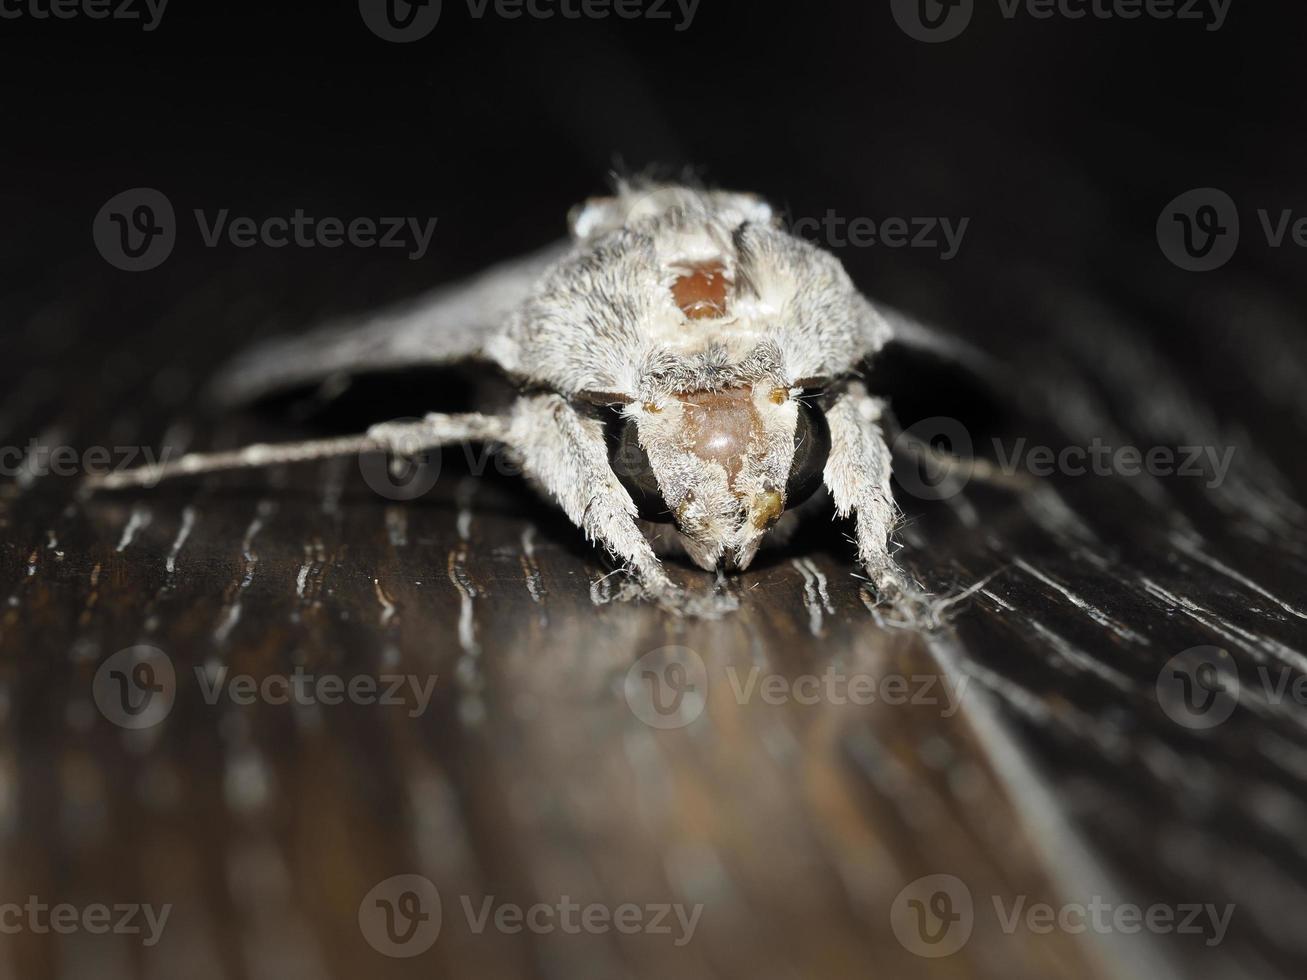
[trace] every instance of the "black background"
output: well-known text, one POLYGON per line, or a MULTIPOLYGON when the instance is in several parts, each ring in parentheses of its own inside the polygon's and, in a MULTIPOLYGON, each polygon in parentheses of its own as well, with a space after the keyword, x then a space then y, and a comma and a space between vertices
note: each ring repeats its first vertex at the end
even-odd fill
MULTIPOLYGON (((183 215, 179 253, 200 247, 190 208, 222 209, 259 218, 290 213, 437 216, 434 249, 419 263, 384 249, 343 259, 320 250, 214 249, 199 258, 205 274, 314 279, 324 306, 365 304, 378 299, 335 271, 360 262, 398 294, 557 237, 570 204, 606 189, 609 171, 679 173, 689 166, 708 183, 759 191, 794 215, 971 217, 964 250, 952 264, 914 249, 842 249, 855 277, 878 297, 985 331, 975 310, 990 292, 1016 289, 1025 274, 1062 276, 1127 301, 1138 286, 1184 291, 1193 278, 1163 262, 1152 237, 1163 204, 1190 187, 1219 186, 1238 200, 1249 229, 1254 207, 1296 207, 1301 199, 1301 7, 1235 1, 1219 32, 1192 21, 1003 18, 996 0, 979 0, 971 26, 957 39, 929 46, 910 39, 895 24, 887 2, 783 6, 703 0, 685 31, 672 20, 474 19, 464 3, 448 2, 432 35, 407 46, 384 42, 367 31, 355 4, 314 5, 312 9, 173 1, 152 33, 132 21, 0 20, 6 279, 39 302, 98 270, 88 225, 103 201, 126 187, 158 186, 183 215)), ((1220 275, 1269 275, 1276 288, 1296 293, 1301 262, 1291 249, 1272 256, 1254 239, 1220 275)), ((182 274, 175 263, 141 277, 115 276, 125 292, 167 294, 182 274)), ((289 319, 310 318, 317 310, 286 310, 289 319)))

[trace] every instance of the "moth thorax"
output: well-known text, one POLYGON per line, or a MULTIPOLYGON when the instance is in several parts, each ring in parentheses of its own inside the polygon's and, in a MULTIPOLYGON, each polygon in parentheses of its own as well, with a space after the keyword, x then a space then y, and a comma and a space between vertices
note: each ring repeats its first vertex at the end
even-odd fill
POLYGON ((687 319, 719 318, 727 314, 727 294, 730 283, 724 265, 718 261, 709 261, 680 267, 678 276, 672 286, 672 297, 687 319))

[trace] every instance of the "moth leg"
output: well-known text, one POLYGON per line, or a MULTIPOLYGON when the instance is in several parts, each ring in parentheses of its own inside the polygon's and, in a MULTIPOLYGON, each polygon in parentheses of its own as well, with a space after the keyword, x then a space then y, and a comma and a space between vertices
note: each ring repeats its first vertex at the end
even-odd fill
POLYGON ((861 384, 852 384, 826 412, 831 444, 823 476, 839 517, 843 519, 855 514, 859 559, 879 590, 899 573, 889 552, 890 536, 899 514, 891 491, 892 456, 880 425, 886 406, 883 401, 869 397, 861 384))
POLYGON ((881 426, 888 409, 884 401, 870 397, 861 384, 852 384, 826 413, 832 443, 823 476, 840 518, 854 514, 859 558, 880 600, 900 609, 910 625, 929 625, 934 621, 930 599, 894 561, 890 551, 891 535, 900 515, 891 490, 892 455, 881 426))
POLYGON ((927 462, 932 471, 932 479, 942 486, 946 484, 960 488, 970 481, 974 481, 1018 493, 1029 492, 1037 489, 1037 479, 1029 474, 1006 472, 989 460, 977 457, 965 458, 957 456, 938 448, 908 431, 895 427, 892 437, 894 448, 911 454, 917 463, 927 462))
POLYGON ((164 479, 218 471, 257 468, 372 452, 387 452, 409 456, 444 445, 461 441, 498 442, 504 440, 508 426, 507 419, 475 413, 449 415, 431 414, 420 420, 382 423, 370 428, 366 434, 277 444, 253 444, 237 450, 186 454, 178 458, 132 469, 89 476, 84 484, 88 490, 115 489, 134 486, 151 487, 164 479))
POLYGON ((692 595, 672 582, 637 523, 637 507, 612 471, 602 422, 577 412, 566 400, 554 393, 522 398, 517 404, 506 440, 521 463, 525 473, 554 498, 573 523, 583 530, 589 540, 600 542, 614 557, 626 563, 635 572, 647 596, 671 612, 712 617, 728 609, 732 600, 714 594, 692 595))

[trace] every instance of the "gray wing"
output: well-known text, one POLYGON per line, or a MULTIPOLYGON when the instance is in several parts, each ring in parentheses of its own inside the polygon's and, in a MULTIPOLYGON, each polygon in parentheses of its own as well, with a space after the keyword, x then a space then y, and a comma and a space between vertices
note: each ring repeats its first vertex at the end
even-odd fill
POLYGON ((924 355, 967 372, 990 383, 997 383, 1002 374, 1002 368, 992 356, 962 339, 939 330, 895 309, 877 305, 877 311, 891 329, 884 346, 891 355, 898 350, 910 355, 924 355))
POLYGON ((570 247, 563 241, 531 255, 500 264, 466 281, 438 288, 403 304, 368 315, 328 323, 303 335, 273 339, 247 350, 227 365, 210 386, 209 397, 219 407, 235 407, 273 395, 356 374, 450 364, 484 356, 485 342, 504 325, 510 313, 528 297, 534 284, 570 247))

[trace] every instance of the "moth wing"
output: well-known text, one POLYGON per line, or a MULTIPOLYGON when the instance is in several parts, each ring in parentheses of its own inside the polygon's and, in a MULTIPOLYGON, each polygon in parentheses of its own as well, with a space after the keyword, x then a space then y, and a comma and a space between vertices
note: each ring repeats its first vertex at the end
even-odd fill
POLYGON ((942 331, 897 310, 881 306, 877 310, 890 329, 889 336, 875 356, 879 358, 883 356, 933 360, 945 367, 970 373, 981 379, 995 381, 1001 373, 1000 365, 988 354, 960 338, 942 331))
POLYGON ((870 355, 866 377, 869 389, 888 399, 899 424, 906 425, 928 418, 947 417, 964 423, 973 432, 989 431, 1012 407, 1013 393, 1019 389, 1012 372, 997 359, 971 343, 891 308, 877 307, 880 316, 890 329, 884 343, 870 355))
POLYGON ((217 406, 227 408, 250 404, 264 398, 356 375, 446 365, 486 357, 486 343, 505 325, 510 313, 528 297, 535 283, 567 250, 567 243, 558 243, 531 255, 497 265, 467 280, 435 289, 414 299, 372 314, 332 321, 301 335, 271 339, 241 353, 221 371, 210 387, 210 397, 217 406))

